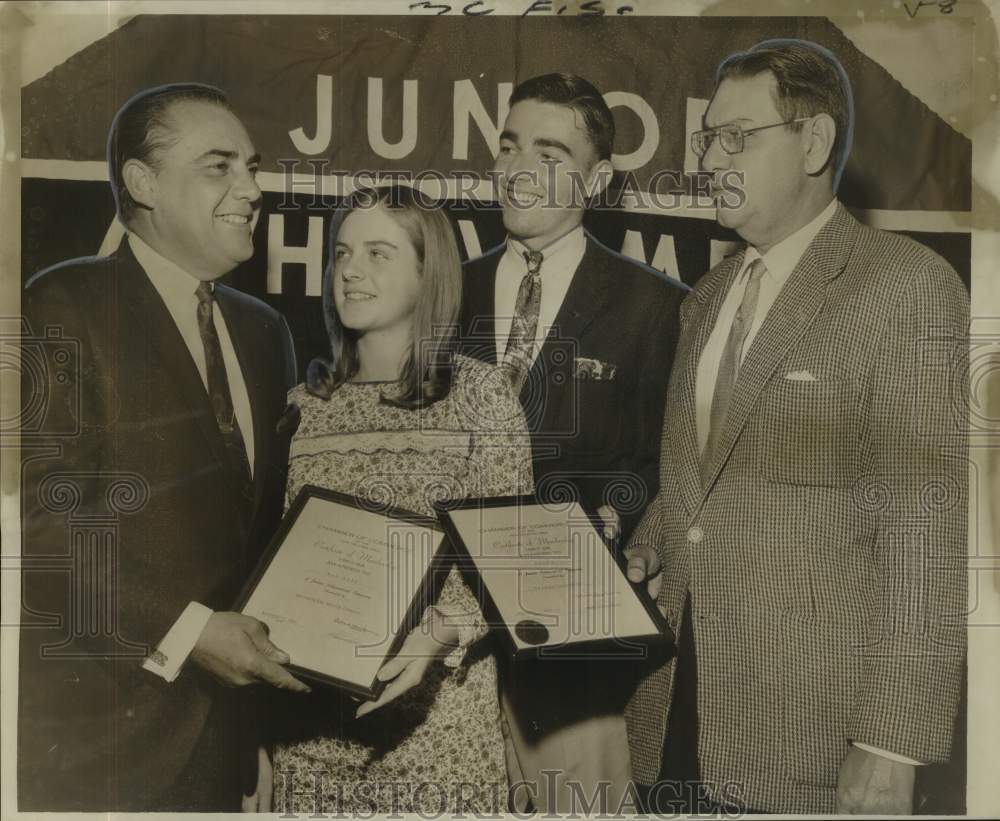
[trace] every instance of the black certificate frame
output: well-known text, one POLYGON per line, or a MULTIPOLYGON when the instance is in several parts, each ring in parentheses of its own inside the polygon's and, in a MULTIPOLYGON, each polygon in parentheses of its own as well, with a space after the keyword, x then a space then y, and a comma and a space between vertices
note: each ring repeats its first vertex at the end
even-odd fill
MULTIPOLYGON (((287 511, 250 577, 235 602, 234 610, 241 613, 277 555, 307 502, 316 499, 384 516, 388 518, 429 528, 442 534, 426 571, 401 621, 395 637, 378 669, 398 654, 407 636, 419 622, 425 607, 437 600, 441 582, 454 562, 454 550, 448 546, 449 539, 439 520, 397 507, 364 499, 313 485, 307 484, 302 487, 287 511)), ((363 700, 375 700, 380 696, 387 683, 376 678, 368 687, 290 662, 286 668, 295 675, 314 683, 338 689, 363 700)))
POLYGON ((473 498, 435 502, 434 507, 446 534, 458 567, 479 601, 485 618, 502 643, 504 651, 511 660, 519 662, 544 658, 606 655, 634 659, 638 657, 636 651, 643 651, 642 659, 653 645, 658 648, 658 654, 665 650, 672 655, 675 639, 673 631, 645 588, 645 583, 632 583, 627 576, 627 560, 622 553, 614 550, 601 536, 603 524, 595 512, 577 498, 569 499, 547 500, 532 494, 503 497, 473 498), (534 647, 519 647, 508 624, 504 620, 484 578, 480 573, 475 560, 451 516, 451 511, 500 507, 527 506, 542 506, 577 502, 594 528, 603 546, 611 554, 616 566, 659 632, 619 639, 603 637, 534 647))

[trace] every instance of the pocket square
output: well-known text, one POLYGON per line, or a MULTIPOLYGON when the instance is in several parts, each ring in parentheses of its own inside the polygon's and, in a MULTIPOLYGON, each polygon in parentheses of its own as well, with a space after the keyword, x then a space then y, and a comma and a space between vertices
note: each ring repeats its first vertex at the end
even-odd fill
POLYGON ((597 359, 580 357, 574 358, 574 377, 578 380, 603 381, 610 381, 614 379, 617 367, 614 363, 608 363, 597 359))
POLYGON ((784 378, 790 381, 813 382, 817 381, 816 377, 808 371, 804 370, 802 371, 795 371, 786 373, 784 378))

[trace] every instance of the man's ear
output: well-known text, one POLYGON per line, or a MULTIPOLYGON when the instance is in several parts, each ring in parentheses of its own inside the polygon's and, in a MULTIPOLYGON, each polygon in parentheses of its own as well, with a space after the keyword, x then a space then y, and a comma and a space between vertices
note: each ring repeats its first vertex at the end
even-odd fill
POLYGON ((612 164, 609 160, 600 160, 593 165, 589 172, 587 181, 586 192, 588 199, 592 199, 596 197, 604 191, 610 183, 614 170, 612 164))
POLYGON ((137 159, 128 159, 122 169, 122 179, 132 199, 137 203, 151 210, 154 208, 156 196, 156 178, 152 168, 145 163, 137 159))
POLYGON ((806 124, 803 130, 803 137, 805 149, 804 162, 806 171, 809 175, 814 176, 821 174, 826 168, 832 153, 836 137, 836 126, 831 116, 824 113, 813 116, 810 122, 806 124))

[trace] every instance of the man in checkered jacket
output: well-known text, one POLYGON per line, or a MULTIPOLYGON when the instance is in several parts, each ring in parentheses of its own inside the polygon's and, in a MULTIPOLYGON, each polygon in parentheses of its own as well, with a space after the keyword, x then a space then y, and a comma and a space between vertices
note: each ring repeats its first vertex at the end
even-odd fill
POLYGON ((665 413, 660 490, 630 541, 630 578, 648 583, 678 636, 677 657, 655 667, 637 688, 627 712, 634 776, 646 807, 655 811, 728 807, 787 813, 911 813, 916 768, 948 759, 964 661, 967 468, 960 358, 968 328, 968 294, 950 265, 912 240, 862 226, 835 199, 838 179, 850 149, 853 107, 849 80, 833 54, 808 42, 776 39, 723 60, 702 130, 692 136, 692 147, 714 179, 718 221, 739 233, 749 246, 711 270, 681 305, 681 333, 665 413))

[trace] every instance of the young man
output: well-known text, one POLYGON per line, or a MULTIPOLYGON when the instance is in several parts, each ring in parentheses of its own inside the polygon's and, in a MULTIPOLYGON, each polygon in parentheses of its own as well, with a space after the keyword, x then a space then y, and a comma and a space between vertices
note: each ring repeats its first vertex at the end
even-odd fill
MULTIPOLYGON (((629 532, 656 490, 664 400, 677 334, 676 311, 685 288, 662 275, 602 246, 582 228, 588 201, 610 182, 615 122, 600 93, 586 80, 566 73, 530 78, 514 88, 494 170, 508 241, 466 265, 462 326, 465 352, 506 368, 529 422, 536 492, 541 496, 569 487, 606 522, 606 533, 629 532)), ((617 665, 569 663, 549 659, 510 669, 504 680, 504 704, 512 741, 509 761, 521 770, 536 809, 570 811, 573 788, 588 800, 602 789, 613 812, 628 780, 628 757, 621 714, 625 691, 617 665)))
POLYGON ((254 720, 224 687, 262 681, 281 688, 308 690, 281 666, 288 658, 268 640, 263 624, 228 610, 248 576, 280 515, 289 436, 275 432, 296 374, 290 336, 284 320, 266 305, 215 281, 252 255, 252 231, 262 195, 254 179, 259 159, 246 131, 217 88, 187 84, 159 87, 131 98, 114 119, 108 146, 109 170, 119 214, 129 233, 111 257, 70 260, 31 278, 23 294, 23 312, 35 335, 55 332, 78 345, 79 359, 66 385, 55 368, 47 385, 25 381, 26 401, 43 400, 49 405, 46 431, 77 431, 66 439, 42 431, 39 454, 23 469, 23 613, 20 655, 18 806, 19 810, 81 811, 216 811, 240 809, 240 753, 255 746, 240 730, 254 720), (109 518, 116 521, 107 541, 80 544, 73 530, 109 518), (76 565, 72 573, 52 573, 45 560, 70 555, 76 565))
POLYGON ((627 713, 635 779, 646 786, 648 808, 661 812, 698 811, 728 804, 772 813, 910 813, 916 765, 947 760, 963 665, 967 471, 961 415, 963 388, 940 351, 961 353, 968 324, 968 299, 961 282, 946 262, 912 240, 864 227, 837 202, 834 193, 851 145, 852 101, 848 77, 832 54, 810 42, 767 41, 723 61, 702 130, 692 139, 705 171, 743 173, 743 194, 719 193, 717 219, 740 234, 749 246, 707 273, 681 306, 682 338, 668 401, 663 447, 673 460, 662 466, 660 491, 631 539, 630 578, 648 576, 679 639, 678 658, 658 668, 639 686, 627 713))

